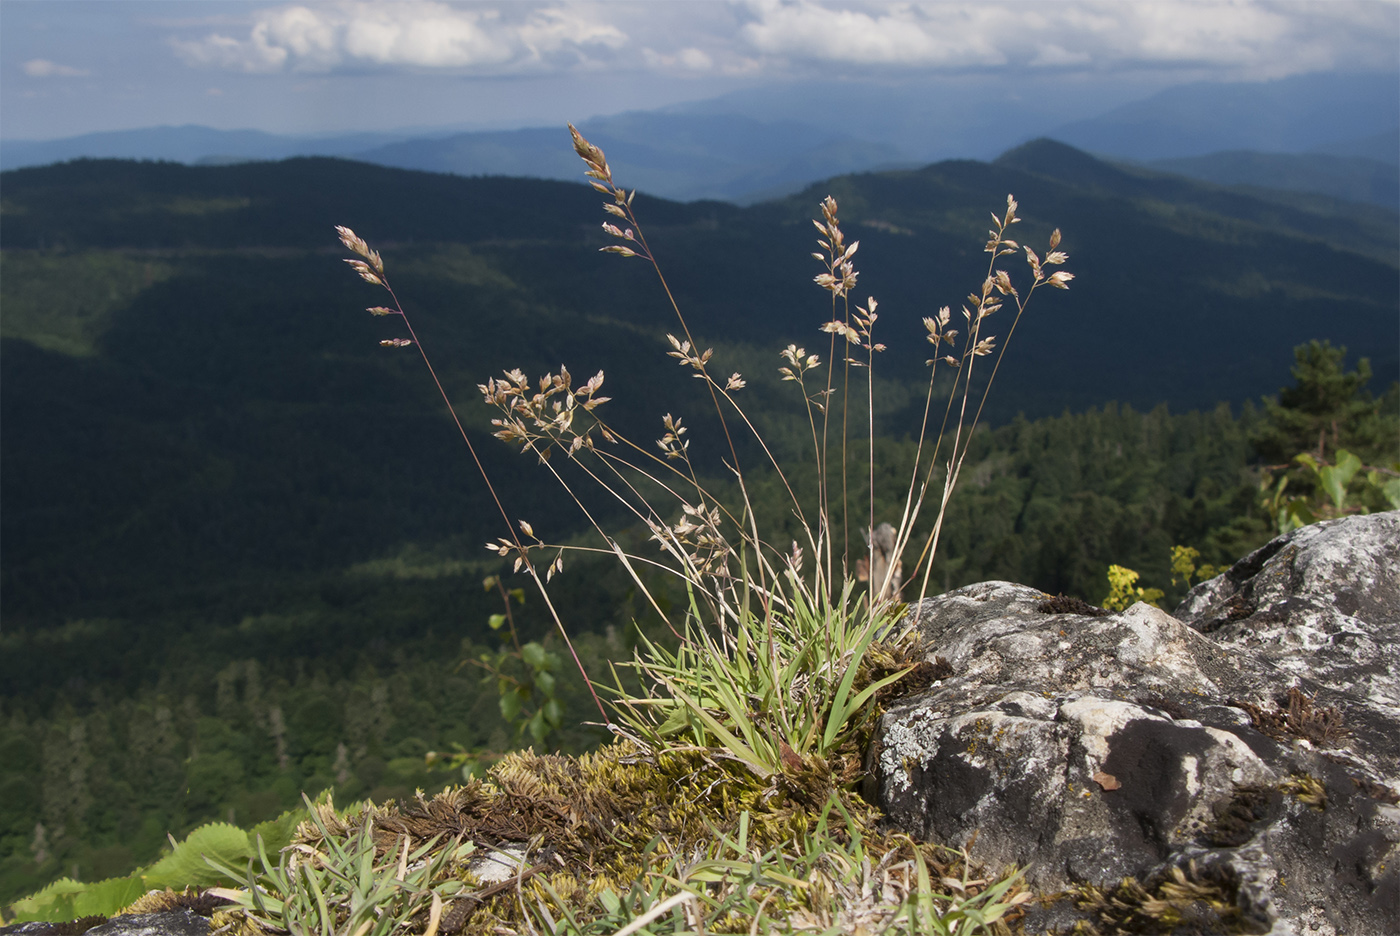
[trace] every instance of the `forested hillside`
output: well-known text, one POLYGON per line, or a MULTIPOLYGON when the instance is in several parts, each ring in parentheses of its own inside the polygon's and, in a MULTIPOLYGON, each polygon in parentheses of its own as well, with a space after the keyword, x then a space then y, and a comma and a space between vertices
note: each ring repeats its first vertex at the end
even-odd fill
MULTIPOLYGON (((578 512, 547 475, 494 440, 475 385, 504 368, 606 372, 612 422, 649 440, 666 412, 685 415, 700 453, 716 438, 695 387, 664 353, 674 318, 648 268, 604 255, 597 194, 582 185, 507 179, 457 179, 326 159, 220 167, 91 160, 3 174, 0 208, 0 562, 0 902, 64 872, 88 878, 124 871, 203 818, 256 822, 331 784, 341 796, 395 796, 452 778, 424 767, 426 750, 497 750, 517 742, 480 670, 456 665, 500 644, 486 621, 501 605, 480 583, 506 568, 481 545, 504 531, 416 354, 378 346, 397 326, 362 311, 382 299, 345 268, 332 224, 350 225, 377 248, 510 512, 555 542, 580 535, 578 512)), ((1076 278, 1070 293, 1047 296, 1019 326, 952 509, 933 577, 937 589, 998 577, 1101 601, 1108 563, 1128 565, 1171 596, 1170 547, 1193 546, 1208 563, 1230 562, 1272 535, 1259 495, 1256 447, 1272 418, 1251 403, 1289 383, 1294 345, 1321 338, 1370 358, 1377 393, 1396 380, 1400 334, 1396 219, 1378 209, 1261 200, 1183 179, 1119 170, 1058 144, 1033 143, 992 164, 954 161, 915 171, 845 177, 791 199, 749 207, 636 199, 637 212, 699 340, 750 381, 745 402, 784 459, 805 458, 798 395, 776 378, 777 350, 792 341, 825 352, 829 299, 813 285, 811 217, 821 196, 836 195, 849 236, 860 237, 858 295, 880 299, 876 459, 881 480, 906 473, 923 406, 923 317, 979 285, 987 214, 1017 195, 1029 243, 1060 227, 1076 278)), ((553 585, 591 664, 626 655, 638 632, 658 627, 610 565, 572 560, 553 585)), ((589 716, 578 676, 559 673, 570 726, 589 716)), ((537 599, 517 611, 524 638, 547 631, 537 599)), ((597 740, 592 728, 571 727, 549 741, 576 750, 597 740)), ((877 513, 892 513, 903 491, 891 483, 876 488, 877 513)), ((1383 433, 1367 457, 1400 458, 1383 433)))

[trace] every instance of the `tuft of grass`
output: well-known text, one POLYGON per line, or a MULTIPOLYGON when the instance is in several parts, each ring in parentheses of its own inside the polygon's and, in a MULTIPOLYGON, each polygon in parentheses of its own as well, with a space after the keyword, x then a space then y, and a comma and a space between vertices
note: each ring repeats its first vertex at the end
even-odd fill
MULTIPOLYGON (((1066 288, 1073 275, 1057 268, 1067 260, 1056 229, 1044 258, 1008 237, 1019 218, 1014 197, 993 221, 984 250, 991 255, 982 284, 961 307, 963 328, 954 328, 949 306, 923 320, 923 338, 934 347, 922 426, 897 525, 875 517, 874 368, 885 345, 876 339, 879 302, 852 303, 859 241, 846 241, 836 200, 828 197, 819 206, 816 285, 829 294, 830 318, 819 330, 829 336, 827 360, 793 343, 780 351, 779 375, 797 385, 813 452, 818 503, 811 514, 741 402, 746 378, 719 370, 711 349, 701 349, 633 210, 635 193, 617 185, 604 153, 571 127, 574 145, 593 187, 605 196, 604 252, 650 264, 679 328, 667 337, 674 361, 702 383, 723 433, 726 466, 738 495, 727 499, 696 467, 683 418, 667 413, 653 445, 632 439, 606 419, 603 372, 579 381, 565 367, 534 380, 517 369, 480 385, 483 398, 500 413, 493 421, 497 437, 533 454, 575 501, 658 615, 668 618, 639 569, 658 568, 680 583, 689 599, 683 621, 671 626, 680 648, 669 652, 651 643, 629 664, 646 676, 650 691, 641 696, 613 686, 614 729, 654 747, 681 737, 700 747, 718 747, 766 777, 829 755, 860 723, 880 685, 853 691, 852 680, 872 642, 900 617, 905 554, 938 472, 943 475, 938 511, 911 572, 921 572, 920 597, 925 595, 946 508, 1006 346, 1033 294, 1042 287, 1066 288), (789 499, 803 541, 775 544, 760 528, 735 436, 746 434, 789 499), (587 509, 584 498, 551 460, 557 452, 649 531, 660 555, 631 554, 587 509), (868 481, 864 556, 851 548, 850 518, 863 509, 852 502, 848 463, 853 425, 865 425, 868 481), (938 430, 933 437, 935 374, 950 368, 954 377, 938 430), (1031 281, 1018 291, 1002 261, 1024 253, 1031 281), (1003 338, 992 335, 989 321, 1008 304, 1015 313, 1003 338), (980 358, 993 362, 980 397, 973 390, 980 358), (855 578, 869 583, 857 597, 855 578)), ((527 546, 514 534, 488 546, 520 568, 532 568, 532 553, 551 552, 546 578, 562 569, 563 549, 547 543, 522 521, 527 546)))
POLYGON ((207 864, 232 880, 247 884, 241 888, 211 888, 209 894, 232 902, 261 927, 307 936, 384 936, 410 928, 430 936, 437 936, 445 901, 465 888, 450 872, 475 851, 475 843, 445 842, 439 835, 413 849, 407 834, 385 849, 378 847, 375 838, 376 808, 364 805, 348 824, 329 802, 315 803, 305 800, 310 818, 299 828, 296 842, 282 851, 276 863, 270 859, 261 837, 258 841, 258 869, 250 858, 245 872, 213 857, 206 857, 207 864))
MULTIPOLYGON (((319 916, 321 932, 362 936, 352 918, 385 858, 385 836, 434 833, 509 851, 515 887, 457 892, 447 919, 468 931, 579 933, 825 931, 1000 933, 1028 899, 1014 869, 990 878, 973 877, 964 856, 874 831, 874 812, 854 795, 869 724, 890 693, 927 680, 916 637, 886 643, 905 611, 905 588, 925 596, 946 510, 1006 348, 1033 295, 1043 287, 1069 288, 1057 229, 1043 256, 1008 236, 1020 219, 1011 195, 988 231, 986 273, 955 314, 948 305, 923 318, 920 338, 932 346, 923 418, 898 517, 875 516, 875 373, 885 327, 875 297, 855 302, 857 241, 846 240, 835 198, 820 203, 814 284, 827 293, 826 356, 792 343, 779 351, 778 376, 795 385, 815 468, 815 484, 795 485, 742 404, 747 380, 698 343, 633 209, 635 194, 616 183, 604 153, 570 126, 573 145, 604 204, 604 252, 650 265, 676 324, 667 338, 670 358, 697 380, 722 432, 723 480, 710 478, 690 449, 689 428, 681 415, 665 414, 656 440, 637 440, 607 420, 604 373, 580 380, 564 366, 535 379, 514 368, 480 386, 498 438, 533 456, 577 503, 601 545, 581 547, 551 543, 495 500, 507 533, 486 547, 531 577, 579 670, 583 669, 547 587, 571 548, 603 552, 617 559, 643 599, 669 626, 675 645, 646 641, 624 666, 643 678, 639 691, 613 668, 608 707, 593 695, 614 744, 582 760, 507 755, 484 780, 367 822, 359 833, 323 821, 298 848, 349 835, 335 861, 357 863, 359 896, 322 901, 328 852, 319 849, 312 865, 264 862, 263 885, 250 876, 245 900, 255 903, 259 888, 284 888, 280 908, 319 916), (760 472, 786 494, 799 536, 784 544, 760 528, 752 495, 760 472), (649 532, 654 551, 631 549, 587 507, 595 495, 574 488, 584 478, 649 532), (654 584, 659 573, 687 596, 677 619, 654 584), (1018 287, 1006 262, 1022 258, 1027 271, 1018 287), (919 517, 936 502, 936 514, 915 540, 919 517), (947 400, 934 404, 944 371, 951 375, 947 400), (814 505, 794 493, 809 486, 817 491, 814 505), (661 778, 665 792, 643 796, 661 778), (762 463, 745 469, 740 452, 762 463), (991 324, 1010 318, 1002 335, 991 324)), ((390 297, 370 313, 400 319, 404 334, 381 341, 387 348, 417 348, 479 470, 481 463, 375 251, 352 230, 337 227, 353 270, 390 297)), ((436 902, 428 915, 385 910, 398 927, 435 936, 444 917, 436 902)), ((425 879, 411 891, 420 908, 436 892, 425 879)), ((270 905, 244 907, 251 916, 269 918, 270 905)), ((385 902, 410 899, 390 886, 385 902)))

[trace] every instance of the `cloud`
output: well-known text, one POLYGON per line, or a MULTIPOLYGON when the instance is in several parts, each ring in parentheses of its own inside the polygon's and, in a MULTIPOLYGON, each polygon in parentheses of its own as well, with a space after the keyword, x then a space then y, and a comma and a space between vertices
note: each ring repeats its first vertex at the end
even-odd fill
POLYGON ((203 38, 192 37, 193 22, 169 42, 189 65, 257 73, 411 69, 499 75, 640 69, 685 74, 847 75, 1023 68, 1079 71, 1174 70, 1208 78, 1268 78, 1335 68, 1400 68, 1400 2, 1389 0, 1068 0, 1049 2, 890 0, 673 0, 639 3, 575 0, 480 0, 472 2, 329 0, 255 9, 237 31, 226 21, 208 24, 203 38))
POLYGON ((605 21, 592 6, 575 5, 535 6, 451 5, 430 0, 405 0, 393 3, 342 2, 287 6, 258 12, 245 39, 215 32, 197 40, 171 38, 171 46, 187 64, 262 73, 287 70, 325 72, 341 68, 396 67, 461 70, 496 73, 553 69, 588 64, 593 56, 621 48, 629 39, 621 29, 605 21))
POLYGON ((25 74, 31 77, 82 77, 90 75, 89 71, 64 65, 45 59, 36 58, 25 62, 21 67, 25 74))
POLYGON ((753 19, 741 26, 740 37, 758 52, 790 59, 865 65, 950 67, 1005 64, 1007 58, 994 40, 998 20, 1013 18, 1015 12, 992 4, 863 4, 857 7, 839 7, 831 4, 758 0, 747 5, 753 19))
POLYGON ((642 59, 645 64, 659 70, 674 70, 694 72, 707 72, 714 68, 715 62, 711 55, 696 47, 688 47, 672 52, 661 52, 650 47, 642 48, 642 59))
POLYGON ((784 60, 792 65, 945 70, 1005 66, 1111 69, 1134 68, 1203 68, 1234 77, 1264 78, 1337 67, 1396 68, 1400 63, 1400 6, 1392 0, 1348 2, 1274 2, 1251 0, 1129 2, 1113 0, 1049 3, 960 3, 926 2, 846 3, 811 0, 750 0, 742 5, 747 20, 738 30, 739 39, 767 58, 784 60))

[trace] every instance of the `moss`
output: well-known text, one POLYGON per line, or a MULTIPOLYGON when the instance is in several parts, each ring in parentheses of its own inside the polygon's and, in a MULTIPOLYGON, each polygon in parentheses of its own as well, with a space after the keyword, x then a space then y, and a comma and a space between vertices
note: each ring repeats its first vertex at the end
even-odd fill
POLYGON ((1250 786, 1237 789, 1230 800, 1216 808, 1214 820, 1200 835, 1202 843, 1216 847, 1236 847, 1247 842, 1253 837, 1255 825, 1268 819, 1273 813, 1281 797, 1280 792, 1263 787, 1250 786))
POLYGON ((1243 913, 1238 903, 1238 882, 1225 866, 1202 869, 1192 860, 1185 867, 1175 866, 1158 880, 1145 885, 1133 878, 1125 878, 1114 888, 1106 890, 1086 885, 1078 889, 1075 901, 1077 908, 1092 913, 1092 919, 1079 922, 1073 931, 1080 936, 1107 936, 1111 934, 1172 934, 1176 936, 1261 933, 1260 922, 1243 913))
POLYGON ((1306 805, 1319 810, 1325 810, 1327 802, 1326 788, 1320 780, 1307 774, 1295 774, 1280 785, 1280 790, 1285 793, 1293 795, 1306 805))
POLYGON ((1315 696, 1311 698, 1295 687, 1290 687, 1287 696, 1276 701, 1272 709, 1265 709, 1247 702, 1233 700, 1228 704, 1242 709, 1248 714, 1255 729, 1277 740, 1301 738, 1321 747, 1336 745, 1349 734, 1340 711, 1334 707, 1316 707, 1315 696))
POLYGON ((1092 605, 1083 599, 1060 594, 1040 602, 1036 607, 1037 612, 1044 614, 1070 614, 1099 617, 1108 616, 1111 612, 1101 607, 1092 605))
MULTIPOLYGON (((350 836, 369 819, 379 859, 408 844, 415 851, 436 837, 438 849, 469 840, 476 858, 495 852, 508 854, 515 870, 505 880, 485 881, 486 865, 472 860, 446 864, 441 882, 459 880, 464 887, 446 900, 437 932, 450 936, 527 931, 545 906, 552 918, 593 919, 609 905, 626 904, 637 913, 673 892, 681 880, 701 894, 707 932, 750 932, 760 914, 770 921, 831 918, 836 912, 887 914, 886 897, 896 893, 895 906, 917 887, 912 868, 921 859, 934 881, 965 880, 972 896, 1005 876, 967 873, 964 855, 880 830, 878 811, 849 791, 826 760, 797 758, 781 772, 765 778, 716 750, 684 749, 651 753, 624 739, 598 751, 577 758, 517 751, 504 757, 486 777, 436 795, 400 803, 364 804, 339 814, 330 802, 317 805, 315 819, 299 827, 296 844, 327 854, 323 839, 350 836), (864 874, 903 876, 891 886, 852 885, 846 876, 864 874)), ((410 927, 420 933, 431 926, 425 915, 410 927)), ((1020 913, 1014 905, 993 932, 1020 913)))
MULTIPOLYGON (((655 866, 707 847, 723 835, 735 835, 740 814, 747 813, 745 834, 750 848, 763 852, 810 835, 820 820, 819 808, 835 793, 861 835, 873 834, 878 813, 852 794, 841 793, 827 763, 810 759, 765 780, 740 763, 712 751, 687 749, 649 754, 630 742, 622 741, 578 758, 516 751, 498 762, 487 777, 436 795, 369 808, 380 853, 397 848, 405 835, 414 850, 435 836, 474 841, 479 850, 523 846, 519 894, 514 883, 482 899, 456 900, 446 911, 464 933, 490 932, 496 926, 520 923, 520 893, 582 911, 595 904, 602 891, 624 892, 655 866)), ((317 811, 332 836, 347 834, 363 819, 363 812, 341 816, 327 803, 317 811)), ((298 840, 313 846, 322 835, 309 821, 298 830, 298 840)))

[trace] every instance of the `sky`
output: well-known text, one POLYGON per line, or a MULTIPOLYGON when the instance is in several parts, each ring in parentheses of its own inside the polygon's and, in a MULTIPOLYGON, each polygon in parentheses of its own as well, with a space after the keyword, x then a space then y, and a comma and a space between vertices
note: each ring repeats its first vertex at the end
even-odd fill
POLYGON ((851 85, 948 79, 1017 81, 1048 94, 1074 80, 1133 94, 1196 80, 1257 81, 1315 72, 1396 69, 1400 56, 1400 0, 1233 0, 1083 0, 994 2, 823 2, 819 0, 527 0, 449 3, 432 0, 313 0, 295 3, 182 0, 0 0, 0 135, 7 139, 48 139, 100 131, 183 124, 295 134, 537 126, 700 100, 747 88, 808 82, 851 85))

